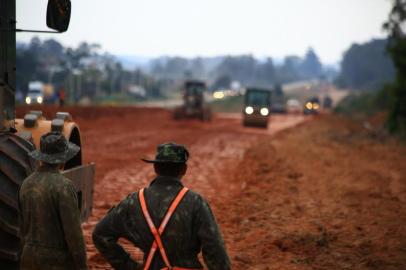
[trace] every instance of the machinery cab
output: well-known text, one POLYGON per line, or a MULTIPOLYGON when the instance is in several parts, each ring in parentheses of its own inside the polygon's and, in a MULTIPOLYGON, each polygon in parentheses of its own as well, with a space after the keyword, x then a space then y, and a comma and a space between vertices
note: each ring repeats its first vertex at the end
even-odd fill
POLYGON ((184 83, 183 92, 183 104, 179 107, 175 108, 173 116, 174 116, 174 119, 189 118, 195 118, 200 119, 203 121, 209 121, 211 118, 211 110, 207 105, 205 101, 205 94, 207 90, 207 87, 205 83, 201 81, 190 80, 184 83))
POLYGON ((204 104, 204 92, 205 94, 207 88, 205 83, 204 82, 196 81, 186 81, 184 87, 183 100, 184 98, 184 104, 187 110, 201 110, 204 104))
POLYGON ((271 90, 266 89, 254 88, 248 88, 246 91, 244 100, 245 104, 243 112, 243 122, 244 126, 257 126, 266 128, 268 125, 268 119, 270 114, 271 106, 271 90))
POLYGON ((320 99, 317 97, 313 97, 309 99, 305 102, 305 103, 304 107, 303 112, 305 115, 315 114, 319 114, 321 106, 320 105, 320 99))

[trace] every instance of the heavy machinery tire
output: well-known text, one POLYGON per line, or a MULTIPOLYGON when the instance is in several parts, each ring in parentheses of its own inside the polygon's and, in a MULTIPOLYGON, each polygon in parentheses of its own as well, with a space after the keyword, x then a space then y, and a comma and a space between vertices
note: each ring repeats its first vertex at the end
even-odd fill
POLYGON ((180 107, 176 107, 173 112, 173 119, 177 120, 181 120, 179 119, 183 118, 184 114, 183 109, 180 107))
POLYGON ((200 119, 204 122, 212 121, 211 120, 211 110, 206 108, 204 108, 201 113, 200 119))
POLYGON ((14 134, 1 132, 0 135, 0 269, 14 270, 19 268, 20 241, 19 232, 19 218, 18 195, 18 191, 24 179, 34 170, 35 164, 27 154, 35 148, 33 144, 26 140, 14 134))

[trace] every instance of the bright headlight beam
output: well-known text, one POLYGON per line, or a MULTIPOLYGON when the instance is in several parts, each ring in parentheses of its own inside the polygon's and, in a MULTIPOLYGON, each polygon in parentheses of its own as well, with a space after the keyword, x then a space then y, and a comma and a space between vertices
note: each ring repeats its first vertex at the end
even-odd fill
POLYGON ((251 114, 255 111, 254 110, 251 106, 249 106, 245 108, 245 113, 250 115, 251 114))
POLYGON ((269 114, 269 110, 267 108, 263 108, 260 110, 260 114, 264 116, 267 116, 269 114))
POLYGON ((26 101, 27 104, 30 104, 31 102, 31 98, 30 97, 26 97, 25 101, 26 101))
POLYGON ((41 97, 37 97, 37 102, 41 104, 43 102, 43 98, 41 97))
POLYGON ((224 92, 220 91, 217 91, 213 93, 213 97, 216 99, 221 99, 225 97, 225 96, 224 92))

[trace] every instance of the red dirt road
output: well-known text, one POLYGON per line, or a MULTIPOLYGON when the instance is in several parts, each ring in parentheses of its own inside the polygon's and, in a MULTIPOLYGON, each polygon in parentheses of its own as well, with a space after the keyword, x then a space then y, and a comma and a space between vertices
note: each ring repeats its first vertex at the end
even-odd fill
MULTIPOLYGON (((168 111, 157 109, 125 108, 67 108, 81 127, 85 161, 95 161, 97 166, 93 216, 83 226, 87 243, 90 269, 111 269, 94 249, 90 236, 94 226, 107 210, 130 193, 148 184, 154 175, 152 167, 140 161, 141 157, 154 155, 156 145, 163 142, 173 141, 187 145, 191 153, 188 172, 184 180, 185 185, 202 194, 209 200, 222 230, 234 269, 406 269, 406 209, 405 205, 406 197, 406 149, 393 142, 379 142, 358 130, 359 126, 331 116, 325 116, 305 124, 307 118, 300 116, 277 116, 271 119, 270 130, 265 130, 242 127, 239 117, 216 118, 210 124, 192 120, 175 122, 168 111), (282 131, 297 125, 294 129, 282 131)), ((141 254, 130 245, 124 245, 139 260, 141 254)), ((50 117, 55 108, 46 108, 46 114, 50 117)), ((18 108, 19 116, 28 108, 18 108)))
MULTIPOLYGON (((90 236, 94 226, 107 210, 131 193, 146 185, 154 176, 152 166, 142 162, 139 158, 147 156, 153 157, 156 145, 163 142, 172 141, 186 145, 191 153, 188 172, 183 181, 190 188, 202 194, 211 202, 215 196, 220 202, 224 198, 231 198, 235 192, 241 188, 242 183, 231 181, 225 184, 224 175, 233 175, 237 165, 242 159, 246 150, 256 141, 286 128, 299 124, 306 119, 302 116, 278 116, 272 117, 270 129, 244 128, 241 124, 241 118, 234 114, 230 117, 219 116, 209 123, 203 123, 197 120, 173 121, 170 112, 162 109, 144 108, 85 108, 67 108, 80 127, 83 140, 83 149, 85 162, 96 162, 96 178, 93 215, 84 226, 91 269, 109 269, 101 258, 97 255, 90 236)), ((56 108, 40 108, 48 118, 52 118, 56 108)), ((18 112, 20 118, 29 109, 21 107, 18 112)), ((131 251, 139 258, 141 257, 131 246, 127 245, 127 249, 131 251)), ((227 218, 222 214, 217 212, 217 217, 221 220, 227 218)), ((215 213, 217 206, 213 206, 215 213)))

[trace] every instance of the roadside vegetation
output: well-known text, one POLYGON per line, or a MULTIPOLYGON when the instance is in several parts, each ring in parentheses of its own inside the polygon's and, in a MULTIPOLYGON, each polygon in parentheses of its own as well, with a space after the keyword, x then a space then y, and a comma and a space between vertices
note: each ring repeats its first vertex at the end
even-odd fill
POLYGON ((371 116, 376 113, 382 112, 386 112, 389 110, 392 99, 389 86, 385 86, 382 90, 370 92, 365 91, 352 93, 342 99, 335 109, 335 112, 349 116, 353 115, 362 116, 371 116))
POLYGON ((393 6, 388 21, 384 24, 384 28, 389 34, 388 40, 386 46, 386 50, 392 61, 395 72, 393 81, 383 87, 378 91, 356 93, 348 96, 337 106, 336 111, 340 113, 361 115, 363 114, 368 116, 380 112, 385 112, 387 115, 385 123, 385 127, 390 133, 406 139, 406 34, 403 26, 406 22, 406 2, 402 0, 393 0, 393 6))

